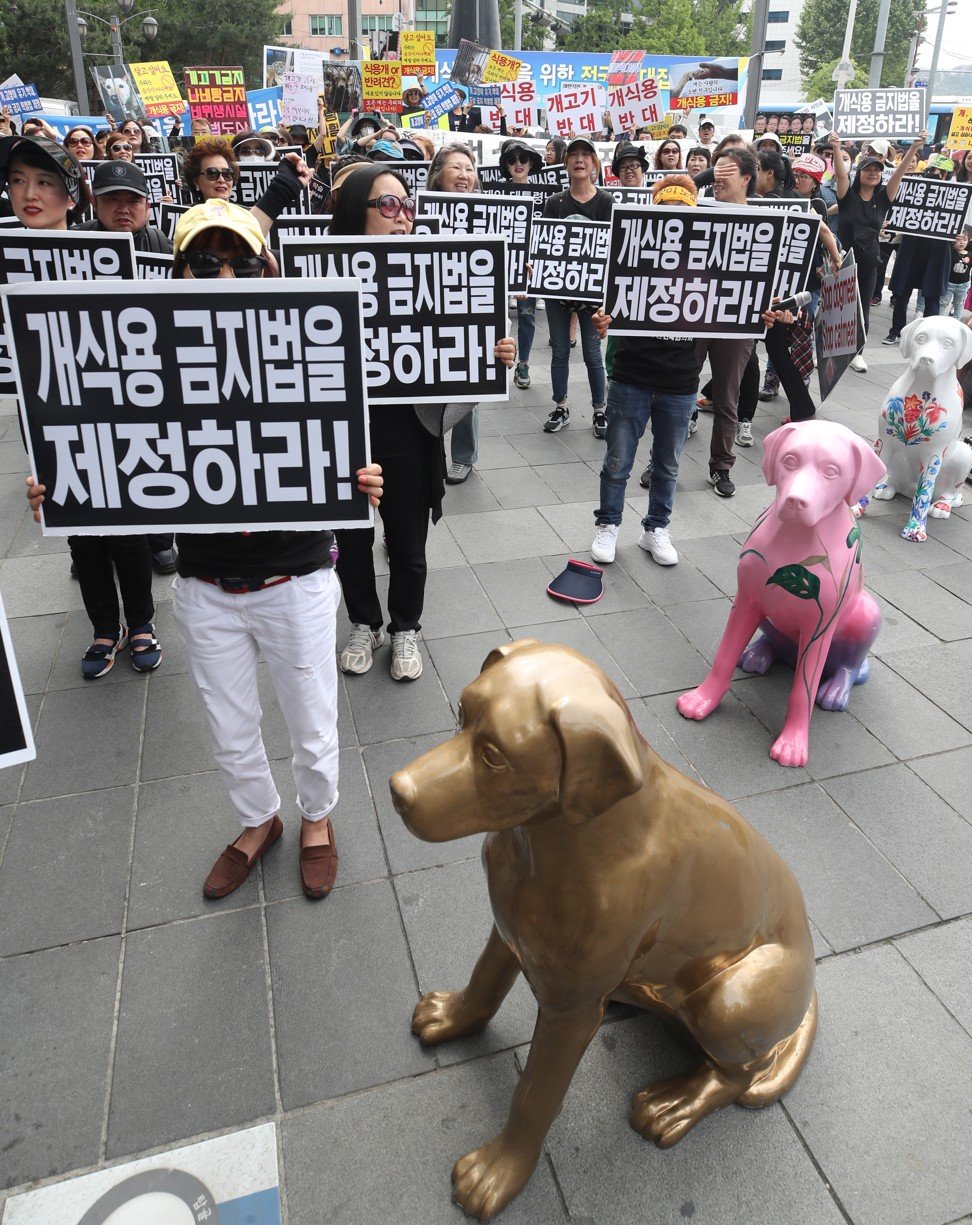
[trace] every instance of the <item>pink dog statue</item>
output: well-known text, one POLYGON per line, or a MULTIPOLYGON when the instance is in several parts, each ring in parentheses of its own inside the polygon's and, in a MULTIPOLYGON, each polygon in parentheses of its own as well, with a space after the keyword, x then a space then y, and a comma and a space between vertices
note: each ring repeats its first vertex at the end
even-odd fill
POLYGON ((776 500, 759 517, 740 554, 737 572, 738 590, 711 671, 699 687, 678 697, 677 708, 684 717, 703 720, 719 703, 729 687, 736 662, 746 671, 763 674, 778 656, 793 665, 795 673, 783 728, 769 754, 783 766, 803 766, 808 761, 810 720, 814 698, 823 709, 846 710, 852 687, 868 679, 868 653, 881 625, 881 613, 873 598, 863 590, 862 541, 851 507, 886 474, 883 462, 861 438, 840 424, 819 420, 784 425, 765 438, 762 468, 767 484, 776 487, 776 500), (757 627, 762 635, 747 647, 757 627))

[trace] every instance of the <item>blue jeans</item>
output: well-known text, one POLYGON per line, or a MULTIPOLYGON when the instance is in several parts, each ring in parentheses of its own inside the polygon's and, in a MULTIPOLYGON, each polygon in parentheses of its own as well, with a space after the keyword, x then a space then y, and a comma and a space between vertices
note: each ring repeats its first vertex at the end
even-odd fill
POLYGON ((471 411, 452 428, 451 435, 451 459, 454 464, 462 464, 472 467, 478 459, 478 405, 474 405, 471 411))
POLYGON ((651 474, 647 514, 642 521, 644 529, 665 528, 670 522, 677 480, 680 453, 688 435, 689 422, 695 407, 695 394, 677 394, 654 392, 644 388, 612 381, 607 400, 606 452, 600 475, 600 506, 594 511, 596 524, 621 524, 626 486, 635 458, 638 445, 648 424, 652 429, 651 474))
POLYGON ((950 304, 955 318, 961 320, 964 308, 964 302, 969 290, 969 282, 959 284, 949 284, 948 292, 941 297, 940 304, 940 314, 948 315, 950 304))
MULTIPOLYGON (((572 312, 559 301, 547 299, 547 316, 553 353, 551 370, 554 402, 559 404, 567 401, 570 351, 570 317, 572 312)), ((591 311, 580 310, 578 317, 583 356, 587 369, 593 408, 602 411, 605 401, 606 378, 602 358, 601 344, 593 324, 591 311)))
POLYGON ((525 364, 529 364, 536 327, 536 299, 531 297, 515 299, 517 319, 517 362, 525 364))

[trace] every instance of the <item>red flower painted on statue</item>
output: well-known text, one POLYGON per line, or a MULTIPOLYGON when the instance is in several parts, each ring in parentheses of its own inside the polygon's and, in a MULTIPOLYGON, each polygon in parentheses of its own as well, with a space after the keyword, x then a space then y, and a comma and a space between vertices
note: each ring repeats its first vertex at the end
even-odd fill
POLYGON ((917 421, 923 409, 923 405, 920 397, 916 395, 905 396, 903 417, 906 424, 913 424, 917 421))
POLYGON ((936 402, 933 402, 925 408, 925 413, 928 421, 933 425, 937 424, 941 417, 946 414, 946 409, 941 405, 936 402))

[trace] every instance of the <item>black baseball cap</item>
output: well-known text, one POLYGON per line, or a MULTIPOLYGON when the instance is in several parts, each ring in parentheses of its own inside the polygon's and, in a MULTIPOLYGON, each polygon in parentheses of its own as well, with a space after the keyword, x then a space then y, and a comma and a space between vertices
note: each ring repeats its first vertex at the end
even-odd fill
POLYGON ((586 151, 597 157, 597 151, 594 145, 588 138, 578 137, 569 141, 565 153, 565 159, 569 154, 580 146, 586 151))
POLYGON ((41 155, 42 160, 61 176, 70 200, 76 205, 80 202, 82 195, 83 172, 79 163, 70 152, 47 136, 11 136, 0 139, 0 192, 6 185, 8 168, 11 160, 17 156, 28 152, 41 155))
POLYGON ((99 163, 95 171, 92 182, 92 192, 95 197, 119 191, 130 191, 147 199, 149 195, 146 179, 142 171, 136 164, 118 160, 99 163))

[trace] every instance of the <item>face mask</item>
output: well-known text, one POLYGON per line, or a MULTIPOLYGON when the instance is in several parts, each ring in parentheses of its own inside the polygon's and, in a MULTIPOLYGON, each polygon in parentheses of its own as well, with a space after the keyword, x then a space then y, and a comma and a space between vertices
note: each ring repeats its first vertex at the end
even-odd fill
POLYGON ((359 138, 368 136, 374 134, 376 130, 372 125, 366 125, 361 126, 358 131, 359 138))
POLYGON ((238 162, 242 163, 255 162, 262 162, 266 159, 257 153, 248 153, 237 157, 238 162))

